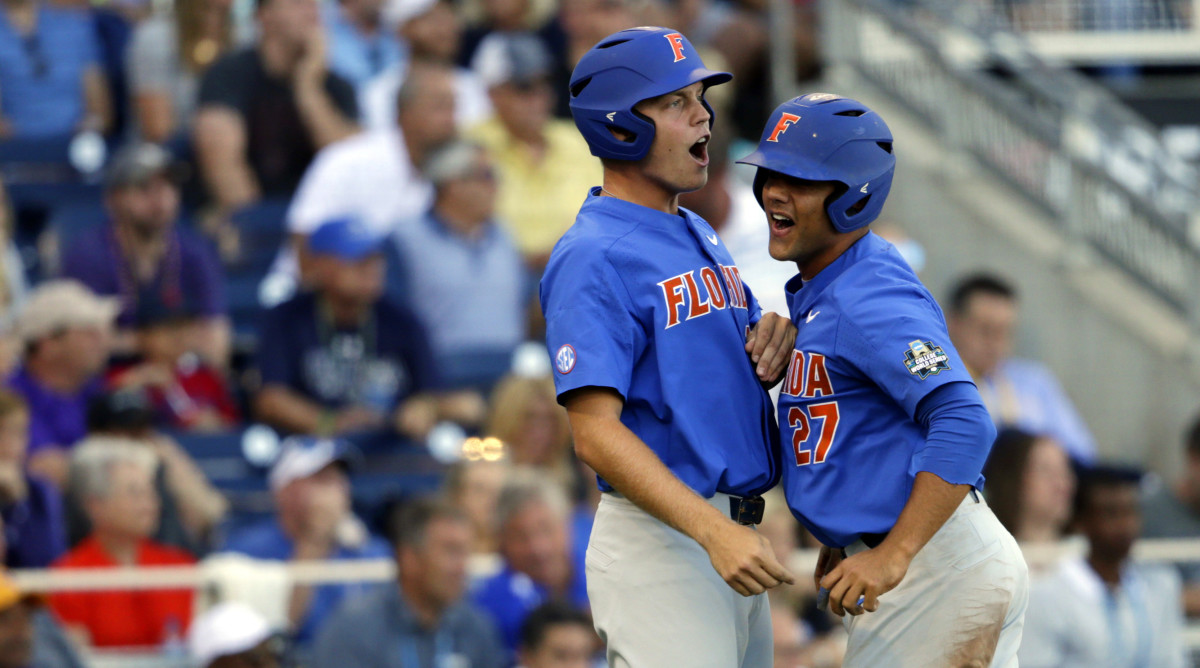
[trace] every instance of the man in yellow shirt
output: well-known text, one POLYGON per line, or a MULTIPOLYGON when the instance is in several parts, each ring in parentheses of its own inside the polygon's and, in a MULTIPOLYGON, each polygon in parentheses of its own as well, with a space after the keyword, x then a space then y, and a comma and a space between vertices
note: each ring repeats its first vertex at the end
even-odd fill
POLYGON ((487 86, 495 113, 492 118, 468 130, 467 134, 487 148, 498 168, 498 217, 507 225, 526 261, 537 276, 541 272, 555 243, 574 221, 578 208, 591 187, 601 184, 602 168, 570 121, 552 118, 554 98, 549 81, 552 58, 543 43, 532 34, 493 33, 480 44, 472 67, 487 86))

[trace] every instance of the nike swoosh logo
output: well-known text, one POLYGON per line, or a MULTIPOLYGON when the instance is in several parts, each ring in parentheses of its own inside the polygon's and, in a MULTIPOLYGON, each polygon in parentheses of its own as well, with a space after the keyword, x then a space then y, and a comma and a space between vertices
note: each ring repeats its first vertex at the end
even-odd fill
POLYGON ((719 237, 715 234, 714 234, 710 236, 709 235, 705 235, 708 240, 714 245, 718 245, 719 241, 719 237))
POLYGON ((811 322, 820 312, 821 311, 816 311, 814 312, 810 312, 806 317, 806 323, 811 322))

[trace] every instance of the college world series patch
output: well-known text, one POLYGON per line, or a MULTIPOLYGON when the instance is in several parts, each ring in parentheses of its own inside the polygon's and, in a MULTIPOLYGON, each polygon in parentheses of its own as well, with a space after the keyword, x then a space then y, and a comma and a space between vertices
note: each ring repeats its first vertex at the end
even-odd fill
POLYGON ((558 350, 555 356, 555 366, 558 372, 565 375, 570 373, 574 368, 577 358, 575 349, 569 344, 564 344, 558 350))
POLYGON ((916 340, 909 343, 909 349, 905 353, 905 365, 910 372, 922 380, 928 377, 949 369, 948 357, 940 346, 935 345, 932 341, 924 341, 916 340))

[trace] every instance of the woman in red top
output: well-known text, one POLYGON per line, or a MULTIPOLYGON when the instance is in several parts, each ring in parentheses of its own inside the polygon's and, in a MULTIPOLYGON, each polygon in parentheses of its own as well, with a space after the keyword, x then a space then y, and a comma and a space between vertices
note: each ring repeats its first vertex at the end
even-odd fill
MULTIPOLYGON (((152 542, 148 537, 154 533, 159 515, 159 503, 153 480, 155 461, 148 450, 124 439, 108 437, 92 437, 79 444, 72 454, 70 482, 73 491, 82 501, 93 528, 93 533, 53 564, 51 568, 106 568, 193 564, 193 558, 183 551, 152 542)), ((96 647, 134 647, 157 646, 173 638, 181 638, 191 618, 193 590, 152 590, 68 592, 54 594, 50 599, 51 607, 64 625, 96 647)))

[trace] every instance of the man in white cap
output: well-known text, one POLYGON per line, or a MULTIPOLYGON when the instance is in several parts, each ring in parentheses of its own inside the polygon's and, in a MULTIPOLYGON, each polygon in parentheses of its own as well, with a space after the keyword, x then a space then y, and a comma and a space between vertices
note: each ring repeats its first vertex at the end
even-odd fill
MULTIPOLYGON (((223 549, 259 559, 287 561, 372 559, 388 557, 392 553, 386 541, 368 533, 364 525, 352 514, 349 481, 347 469, 355 459, 355 452, 343 441, 305 437, 294 437, 285 440, 280 454, 269 474, 268 482, 276 503, 277 516, 231 535, 223 549)), ((317 586, 298 585, 293 588, 288 610, 296 640, 300 645, 310 641, 323 622, 348 596, 365 591, 364 585, 346 584, 317 586)))
POLYGON ((82 284, 71 279, 45 282, 32 293, 19 319, 17 329, 25 347, 24 363, 7 382, 8 386, 23 396, 30 410, 29 470, 62 486, 66 478, 69 448, 87 434, 86 417, 88 402, 102 391, 101 373, 107 363, 111 346, 113 323, 120 309, 119 299, 98 297, 82 284))
POLYGON ((279 668, 278 637, 272 630, 265 618, 248 605, 232 601, 217 604, 198 617, 193 623, 189 633, 188 644, 189 654, 196 668, 279 668))

